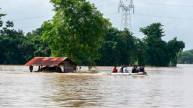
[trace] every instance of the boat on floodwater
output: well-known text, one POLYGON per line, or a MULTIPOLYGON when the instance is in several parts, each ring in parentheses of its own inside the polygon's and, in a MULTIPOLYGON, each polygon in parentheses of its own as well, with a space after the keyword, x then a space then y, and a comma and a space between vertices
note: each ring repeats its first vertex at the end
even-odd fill
POLYGON ((144 76, 148 75, 147 72, 139 72, 137 73, 111 73, 111 75, 126 75, 135 76, 138 75, 136 76, 140 75, 139 76, 143 75, 144 76))

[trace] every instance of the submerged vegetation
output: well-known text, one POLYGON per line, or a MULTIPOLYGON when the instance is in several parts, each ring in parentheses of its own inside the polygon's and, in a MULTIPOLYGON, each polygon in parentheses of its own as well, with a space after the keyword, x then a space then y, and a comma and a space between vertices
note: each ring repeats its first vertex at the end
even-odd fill
MULTIPOLYGON (((18 31, 13 29, 13 23, 9 21, 5 22, 5 23, 0 19, 0 49, 1 53, 0 64, 23 64, 28 60, 35 56, 68 56, 81 65, 87 65, 91 66, 96 65, 118 65, 139 64, 155 66, 176 66, 177 62, 177 58, 179 54, 185 46, 184 42, 179 41, 175 38, 167 42, 162 39, 164 32, 161 23, 154 23, 146 27, 140 28, 140 31, 145 35, 144 38, 140 39, 136 37, 128 29, 120 30, 112 26, 108 19, 104 18, 101 12, 98 11, 93 4, 85 0, 50 0, 54 4, 55 10, 55 16, 50 20, 43 23, 42 27, 24 35, 23 31, 18 31)), ((0 14, 0 18, 4 15, 0 14)))
POLYGON ((0 64, 23 64, 28 60, 35 56, 50 56, 50 51, 46 44, 42 42, 39 29, 31 33, 29 33, 25 36, 23 32, 20 30, 14 30, 13 27, 14 26, 13 22, 9 21, 3 22, 1 19, 2 15, 0 18, 0 64))
POLYGON ((178 59, 178 63, 183 64, 193 64, 193 50, 187 50, 189 51, 185 51, 180 54, 178 59))

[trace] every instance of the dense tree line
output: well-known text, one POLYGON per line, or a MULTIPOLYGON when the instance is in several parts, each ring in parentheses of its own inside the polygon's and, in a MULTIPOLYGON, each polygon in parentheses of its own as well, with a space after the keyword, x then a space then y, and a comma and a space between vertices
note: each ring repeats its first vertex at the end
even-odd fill
POLYGON ((28 60, 35 56, 47 56, 51 55, 48 53, 50 52, 48 48, 45 44, 43 44, 41 39, 40 38, 40 33, 35 34, 35 32, 31 33, 33 34, 29 33, 26 37, 24 34, 21 30, 15 30, 13 29, 14 25, 13 22, 9 21, 2 21, 1 18, 2 16, 3 18, 4 14, 0 14, 0 64, 23 64, 28 60))
POLYGON ((189 51, 185 51, 180 54, 178 58, 178 63, 181 64, 193 64, 193 50, 187 50, 189 51))
MULTIPOLYGON (((55 10, 55 16, 50 20, 43 23, 42 27, 24 35, 23 31, 17 31, 13 29, 13 22, 8 21, 4 24, 0 19, 0 58, 0 64, 23 64, 28 60, 35 56, 49 56, 62 57, 66 56, 71 58, 80 65, 87 65, 91 66, 96 65, 124 65, 135 64, 157 66, 175 66, 177 63, 177 58, 179 54, 185 46, 183 42, 179 41, 175 38, 167 42, 161 39, 164 35, 163 26, 159 23, 154 23, 146 27, 139 29, 144 34, 144 38, 140 39, 134 36, 128 29, 120 30, 113 28, 111 24, 108 19, 104 18, 102 14, 95 7, 95 6, 86 0, 50 0, 54 4, 55 10)), ((0 18, 4 15, 0 14, 0 18)))
POLYGON ((110 65, 108 66, 114 65, 129 64, 133 62, 134 62, 135 58, 136 46, 136 40, 134 36, 133 36, 131 32, 130 32, 126 29, 123 31, 121 31, 115 28, 110 28, 112 29, 109 29, 105 38, 102 44, 102 46, 99 51, 100 51, 101 57, 97 62, 98 65, 110 65))
POLYGON ((177 41, 177 38, 174 38, 174 39, 167 42, 162 40, 163 35, 164 37, 164 32, 160 23, 153 23, 155 24, 151 24, 151 25, 144 28, 141 28, 140 31, 144 33, 145 37, 143 40, 143 41, 145 45, 145 49, 144 47, 145 52, 145 56, 144 61, 146 65, 161 66, 167 66, 171 65, 172 66, 176 66, 177 62, 177 57, 180 52, 185 48, 185 45, 183 41, 177 41))
POLYGON ((100 65, 120 65, 137 64, 141 65, 160 66, 176 66, 178 54, 182 51, 185 46, 185 44, 181 41, 177 41, 177 38, 174 38, 174 39, 167 42, 161 39, 164 35, 163 28, 162 30, 162 25, 159 23, 154 23, 149 26, 140 29, 140 31, 146 36, 142 39, 139 39, 135 37, 127 30, 120 31, 116 29, 110 29, 104 41, 100 50, 101 56, 102 54, 101 58, 97 63, 100 65))

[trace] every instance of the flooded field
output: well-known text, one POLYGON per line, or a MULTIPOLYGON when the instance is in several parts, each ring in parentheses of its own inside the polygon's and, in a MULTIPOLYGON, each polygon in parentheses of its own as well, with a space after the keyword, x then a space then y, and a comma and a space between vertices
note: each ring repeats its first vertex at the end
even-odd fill
POLYGON ((189 108, 193 107, 193 88, 192 84, 193 80, 193 65, 180 65, 176 68, 147 68, 148 76, 136 76, 120 75, 116 75, 104 74, 109 73, 111 68, 105 68, 105 71, 101 68, 101 73, 95 74, 72 74, 50 73, 30 73, 27 67, 19 66, 0 66, 0 108, 64 108, 68 107, 75 108, 189 108))

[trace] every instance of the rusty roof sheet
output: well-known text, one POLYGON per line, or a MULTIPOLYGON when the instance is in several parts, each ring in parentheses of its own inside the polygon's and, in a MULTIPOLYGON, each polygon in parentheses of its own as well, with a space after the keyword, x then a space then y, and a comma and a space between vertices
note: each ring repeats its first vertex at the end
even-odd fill
POLYGON ((57 66, 61 64, 61 63, 67 59, 67 57, 35 57, 31 60, 29 61, 24 65, 29 66, 57 66))

